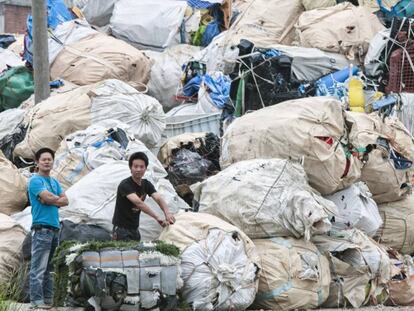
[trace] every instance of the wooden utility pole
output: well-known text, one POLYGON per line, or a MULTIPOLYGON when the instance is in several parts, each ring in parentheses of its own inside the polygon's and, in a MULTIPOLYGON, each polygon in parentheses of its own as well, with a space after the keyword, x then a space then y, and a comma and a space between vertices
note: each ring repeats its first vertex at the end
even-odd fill
POLYGON ((48 47, 47 13, 46 0, 32 0, 32 17, 33 25, 32 29, 33 45, 33 51, 32 49, 33 57, 34 79, 35 93, 35 102, 36 104, 49 97, 50 93, 49 82, 49 70, 48 47))

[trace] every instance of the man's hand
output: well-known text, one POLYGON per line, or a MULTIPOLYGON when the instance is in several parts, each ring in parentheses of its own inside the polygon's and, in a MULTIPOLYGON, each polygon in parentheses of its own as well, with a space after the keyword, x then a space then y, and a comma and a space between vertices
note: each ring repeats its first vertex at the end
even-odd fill
POLYGON ((169 224, 174 224, 176 220, 175 219, 174 215, 172 213, 168 212, 165 215, 166 219, 164 220, 169 224))
POLYGON ((158 218, 156 219, 160 226, 162 227, 166 227, 167 226, 167 222, 164 220, 160 218, 158 218))

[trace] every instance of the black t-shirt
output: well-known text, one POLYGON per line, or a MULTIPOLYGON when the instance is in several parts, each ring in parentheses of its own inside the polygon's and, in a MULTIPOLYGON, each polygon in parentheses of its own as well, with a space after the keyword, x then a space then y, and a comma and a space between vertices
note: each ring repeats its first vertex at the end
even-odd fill
POLYGON ((118 187, 117 194, 115 209, 113 218, 112 223, 113 225, 129 229, 137 229, 139 225, 140 211, 133 211, 134 205, 126 196, 132 193, 136 193, 143 202, 148 194, 150 196, 156 192, 155 188, 152 183, 145 179, 141 179, 141 185, 139 185, 131 178, 133 177, 129 177, 120 182, 118 187))

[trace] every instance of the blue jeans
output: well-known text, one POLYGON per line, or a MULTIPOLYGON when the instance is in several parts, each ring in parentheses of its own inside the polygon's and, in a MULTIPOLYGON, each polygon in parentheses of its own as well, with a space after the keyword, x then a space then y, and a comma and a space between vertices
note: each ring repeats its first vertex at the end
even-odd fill
POLYGON ((46 228, 39 229, 32 229, 31 267, 30 270, 30 300, 32 305, 52 304, 53 300, 53 278, 50 272, 53 270, 51 259, 52 260, 55 250, 58 245, 58 237, 59 231, 46 228))

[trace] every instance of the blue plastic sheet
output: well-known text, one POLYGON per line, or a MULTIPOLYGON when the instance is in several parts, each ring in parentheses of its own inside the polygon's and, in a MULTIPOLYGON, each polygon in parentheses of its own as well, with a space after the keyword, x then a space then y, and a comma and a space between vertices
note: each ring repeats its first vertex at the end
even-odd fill
POLYGON ((204 47, 208 46, 214 38, 215 37, 220 34, 221 30, 220 29, 220 24, 215 20, 211 22, 206 26, 206 29, 203 34, 202 37, 201 45, 204 47))
POLYGON ((209 2, 208 1, 196 0, 187 0, 188 5, 193 8, 198 9, 208 9, 217 4, 209 2))
MULTIPOLYGON (((74 18, 71 13, 65 5, 63 0, 47 0, 47 7, 48 15, 47 19, 48 23, 48 28, 53 30, 60 24, 67 21, 73 20, 74 18)), ((23 58, 31 64, 33 63, 33 59, 32 46, 33 42, 32 31, 33 23, 32 19, 32 15, 28 15, 27 22, 27 34, 24 41, 24 49, 23 58)))
POLYGON ((191 79, 184 85, 183 90, 183 94, 186 96, 191 97, 197 94, 199 90, 202 80, 202 76, 198 75, 191 79))
POLYGON ((377 0, 379 6, 380 6, 382 13, 383 11, 386 15, 400 17, 414 17, 414 1, 410 0, 404 0, 400 1, 397 3, 389 10, 383 6, 382 1, 383 0, 377 0))
POLYGON ((218 109, 223 109, 229 100, 230 96, 230 91, 231 79, 227 76, 221 74, 215 77, 211 76, 207 74, 203 78, 203 82, 208 88, 208 92, 212 101, 218 109))

